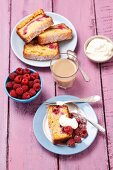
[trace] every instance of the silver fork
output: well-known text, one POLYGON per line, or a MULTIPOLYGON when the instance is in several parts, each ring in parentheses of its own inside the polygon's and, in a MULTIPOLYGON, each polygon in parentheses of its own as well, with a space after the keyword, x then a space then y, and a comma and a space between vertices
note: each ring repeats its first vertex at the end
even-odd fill
POLYGON ((101 99, 100 96, 96 95, 94 96, 92 96, 84 98, 74 100, 64 101, 55 101, 47 102, 49 101, 44 102, 44 104, 49 105, 62 105, 68 103, 94 103, 100 100, 101 99))
POLYGON ((80 108, 76 105, 72 103, 68 103, 67 105, 70 113, 76 113, 80 115, 89 122, 100 131, 103 133, 105 133, 105 128, 103 127, 99 124, 89 119, 80 108))

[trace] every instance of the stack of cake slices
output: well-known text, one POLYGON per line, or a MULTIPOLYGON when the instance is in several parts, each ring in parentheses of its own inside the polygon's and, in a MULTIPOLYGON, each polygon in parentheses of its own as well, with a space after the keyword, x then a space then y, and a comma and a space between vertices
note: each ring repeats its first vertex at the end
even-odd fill
POLYGON ((72 39, 72 30, 63 23, 55 25, 52 24, 54 24, 53 19, 49 16, 46 15, 42 9, 38 9, 38 10, 29 16, 24 20, 17 25, 16 28, 16 32, 25 43, 24 47, 23 54, 26 59, 37 60, 47 60, 56 59, 60 57, 59 53, 59 46, 58 42, 66 40, 72 39))

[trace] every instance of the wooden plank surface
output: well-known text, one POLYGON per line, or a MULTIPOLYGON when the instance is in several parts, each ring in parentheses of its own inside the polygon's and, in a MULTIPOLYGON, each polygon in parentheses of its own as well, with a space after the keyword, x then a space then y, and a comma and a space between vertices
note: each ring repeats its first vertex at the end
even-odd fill
MULTIPOLYGON (((35 170, 40 169, 45 170, 49 169, 50 170, 56 170, 57 168, 57 156, 45 150, 36 140, 33 132, 32 123, 34 115, 39 105, 40 104, 46 99, 51 97, 55 95, 54 88, 54 83, 52 79, 51 80, 50 69, 46 68, 41 69, 29 66, 31 67, 29 68, 35 68, 33 69, 38 70, 43 80, 43 91, 39 98, 29 104, 18 104, 12 101, 10 101, 10 113, 9 134, 9 170, 35 170)), ((52 5, 51 1, 47 0, 41 1, 31 1, 33 0, 25 1, 22 0, 18 1, 12 0, 12 5, 11 3, 12 8, 11 19, 11 28, 13 29, 14 25, 22 18, 27 15, 33 12, 39 8, 43 8, 44 10, 51 11, 52 9, 52 5)), ((25 67, 27 66, 17 59, 13 53, 14 52, 11 52, 10 65, 10 70, 12 71, 16 68, 22 66, 20 67, 25 67)))
MULTIPOLYGON (((112 60, 108 62, 101 65, 102 81, 103 90, 104 104, 104 108, 106 120, 107 132, 108 151, 109 160, 110 164, 110 167, 108 167, 112 170, 113 168, 113 133, 113 106, 112 108, 113 102, 113 66, 113 59, 110 59, 112 60)), ((103 0, 98 1, 96 0, 95 3, 96 14, 97 22, 97 26, 98 34, 104 35, 109 37, 113 42, 113 1, 110 0, 106 1, 108 0, 101 1, 103 0)))
POLYGON ((9 62, 9 43, 10 25, 10 11, 9 13, 10 6, 9 2, 5 1, 7 0, 2 0, 0 4, 0 19, 1 23, 0 30, 0 64, 1 62, 0 67, 0 170, 6 170, 7 152, 7 125, 8 107, 8 98, 4 90, 4 82, 8 74, 9 70, 8 66, 9 62))
MULTIPOLYGON (((65 91, 58 88, 57 89, 57 95, 62 94, 69 94, 74 95, 79 97, 83 97, 97 94, 101 95, 100 69, 99 65, 91 63, 85 56, 83 50, 83 46, 86 39, 92 35, 95 35, 96 31, 96 27, 95 23, 96 21, 95 14, 94 5, 93 1, 89 0, 84 1, 80 0, 75 3, 75 1, 74 0, 70 0, 69 2, 64 0, 60 1, 61 0, 55 0, 53 6, 54 4, 54 11, 58 13, 63 15, 72 21, 72 22, 77 30, 78 34, 78 45, 75 51, 77 52, 78 57, 81 62, 81 65, 88 74, 90 76, 91 80, 88 84, 84 81, 79 73, 75 81, 75 85, 70 89, 65 91)), ((59 166, 61 170, 66 170, 71 169, 69 170, 77 169, 84 170, 82 169, 93 170, 107 170, 109 166, 108 165, 107 149, 106 144, 106 138, 99 133, 96 139, 92 145, 92 146, 82 153, 75 156, 72 156, 69 158, 62 156, 60 158, 59 162, 59 166)), ((102 103, 99 104, 94 106, 94 109, 96 112, 100 123, 104 125, 104 119, 103 108, 102 103)))

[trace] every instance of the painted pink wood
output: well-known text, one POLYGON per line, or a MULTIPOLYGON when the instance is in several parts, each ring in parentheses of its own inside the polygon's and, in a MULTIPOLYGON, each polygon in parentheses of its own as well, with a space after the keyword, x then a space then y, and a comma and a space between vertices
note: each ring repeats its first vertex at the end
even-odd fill
MULTIPOLYGON (((85 82, 79 73, 77 77, 74 85, 71 89, 67 90, 62 90, 57 88, 57 95, 64 94, 74 95, 79 97, 83 97, 97 94, 101 95, 100 73, 100 70, 99 65, 91 63, 85 56, 84 54, 83 47, 84 43, 90 35, 95 35, 96 26, 95 23, 95 19, 94 6, 93 1, 88 0, 84 1, 80 0, 75 3, 75 1, 73 0, 68 1, 62 0, 63 1, 57 0, 55 1, 54 2, 54 11, 65 16, 66 17, 73 23, 78 33, 78 45, 75 51, 76 51, 79 59, 84 70, 87 72, 91 79, 91 81, 87 83, 85 82)), ((106 138, 99 133, 95 141, 94 142, 87 150, 80 154, 72 156, 68 158, 63 156, 60 157, 60 163, 59 161, 60 170, 66 170, 71 169, 69 170, 77 169, 84 170, 82 169, 93 170, 107 170, 108 168, 107 155, 106 138)), ((94 106, 94 109, 96 112, 100 123, 104 125, 104 117, 102 103, 99 104, 94 106)), ((102 24, 101 27, 103 26, 102 24)))
MULTIPOLYGON (((102 82, 103 86, 104 102, 105 110, 106 122, 107 128, 108 144, 108 148, 110 163, 110 169, 112 170, 113 168, 113 133, 113 106, 112 108, 113 102, 113 58, 112 60, 104 64, 103 63, 101 67, 102 71, 102 82)), ((104 0, 103 2, 102 0, 98 1, 97 0, 95 1, 96 11, 97 22, 98 34, 99 34, 107 36, 113 40, 113 1, 110 0, 106 1, 104 0)))
POLYGON ((6 170, 7 149, 7 126, 8 108, 8 98, 4 90, 4 82, 8 74, 8 70, 9 56, 9 38, 10 24, 9 26, 10 20, 10 16, 9 9, 10 7, 8 2, 6 1, 8 0, 2 0, 0 4, 0 20, 1 24, 0 29, 0 63, 0 170, 6 170))
MULTIPOLYGON (((35 170, 40 169, 45 170, 47 169, 52 170, 56 170, 57 168, 57 156, 47 151, 39 144, 35 138, 33 131, 32 124, 33 126, 33 118, 36 111, 39 106, 39 104, 43 102, 46 99, 51 97, 55 95, 54 88, 54 84, 50 74, 50 69, 46 68, 41 69, 33 67, 29 67, 31 68, 35 68, 33 69, 38 70, 43 80, 43 91, 39 98, 38 98, 33 102, 29 104, 21 104, 10 101, 10 117, 9 138, 9 170, 35 170)), ((52 10, 51 1, 45 0, 47 1, 31 1, 33 0, 25 1, 21 0, 19 1, 15 1, 13 0, 11 6, 12 4, 11 22, 12 20, 11 27, 12 29, 17 22, 26 15, 27 15, 33 12, 39 8, 44 8, 44 10, 50 11, 52 10)), ((15 55, 11 52, 10 66, 10 70, 12 71, 17 67, 25 67, 27 66, 17 59, 15 55)))

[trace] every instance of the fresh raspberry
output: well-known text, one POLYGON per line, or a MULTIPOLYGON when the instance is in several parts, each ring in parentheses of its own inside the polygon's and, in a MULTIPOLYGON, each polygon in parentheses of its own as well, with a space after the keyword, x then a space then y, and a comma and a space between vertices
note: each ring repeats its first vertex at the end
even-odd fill
POLYGON ((74 137, 75 143, 80 143, 81 141, 81 137, 80 136, 76 136, 74 137))
POLYGON ((81 132, 81 130, 82 129, 78 128, 74 130, 74 134, 78 136, 80 136, 81 132))
POLYGON ((77 116, 76 121, 79 123, 81 123, 81 119, 78 117, 77 116))
POLYGON ((35 79, 34 82, 35 83, 40 83, 40 80, 39 79, 35 79))
POLYGON ((67 143, 68 146, 73 147, 75 146, 75 140, 71 138, 71 139, 68 140, 67 143))
POLYGON ((24 92, 28 91, 29 88, 28 85, 22 85, 23 92, 26 93, 24 92))
POLYGON ((30 75, 29 74, 25 74, 24 73, 23 78, 28 78, 26 79, 30 80, 30 75))
POLYGON ((31 73, 30 77, 32 81, 33 80, 38 79, 39 75, 38 72, 34 72, 36 73, 31 73))
POLYGON ((86 129, 86 124, 81 124, 80 122, 79 127, 81 129, 86 129))
POLYGON ((17 75, 17 73, 13 72, 14 73, 10 73, 9 76, 10 80, 14 80, 17 75))
POLYGON ((15 90, 11 90, 10 92, 10 96, 14 97, 15 99, 17 96, 16 91, 15 90))
POLYGON ((22 77, 23 76, 19 75, 15 77, 14 81, 17 83, 21 83, 22 79, 22 77))
POLYGON ((33 87, 34 83, 33 81, 29 81, 28 84, 29 87, 33 87))
POLYGON ((30 94, 28 92, 25 92, 24 94, 23 92, 22 99, 29 99, 30 98, 30 94))
POLYGON ((14 82, 13 89, 17 90, 16 89, 22 86, 20 85, 22 84, 15 83, 14 82))
POLYGON ((31 97, 35 95, 36 93, 36 92, 32 87, 29 91, 29 93, 31 97))
POLYGON ((74 118, 74 114, 72 113, 71 112, 69 117, 71 118, 74 118))
POLYGON ((30 70, 27 68, 26 67, 23 71, 24 74, 30 74, 30 70))
POLYGON ((40 87, 40 84, 39 83, 35 83, 33 86, 33 87, 35 91, 39 91, 40 87))
POLYGON ((28 79, 27 78, 23 78, 22 80, 22 84, 25 85, 29 84, 28 83, 28 79))
POLYGON ((13 88, 13 85, 11 81, 10 81, 6 83, 6 88, 9 90, 13 88))
POLYGON ((72 127, 71 126, 67 126, 63 128, 63 131, 68 134, 71 135, 72 135, 73 131, 72 127))
POLYGON ((22 75, 23 73, 23 69, 21 68, 17 68, 16 71, 17 74, 22 75))
POLYGON ((23 94, 23 90, 22 87, 20 87, 16 89, 16 91, 17 95, 21 96, 23 94))
POLYGON ((80 137, 84 138, 88 136, 88 133, 86 129, 81 129, 80 137))

